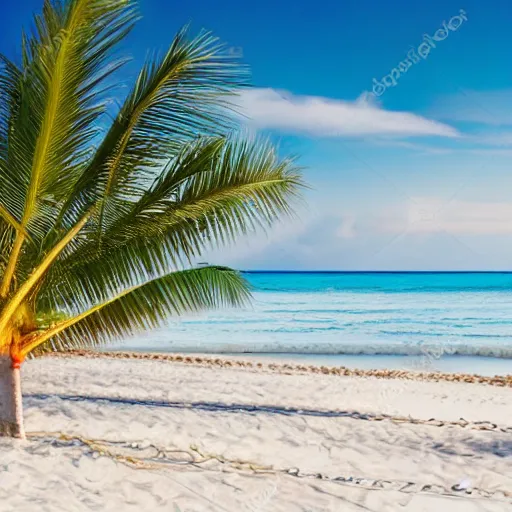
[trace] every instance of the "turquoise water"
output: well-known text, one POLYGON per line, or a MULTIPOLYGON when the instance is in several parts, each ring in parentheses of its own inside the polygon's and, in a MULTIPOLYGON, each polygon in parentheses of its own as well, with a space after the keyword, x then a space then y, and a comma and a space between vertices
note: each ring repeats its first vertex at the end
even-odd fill
POLYGON ((126 341, 122 348, 151 351, 174 351, 220 353, 252 353, 342 365, 368 367, 398 367, 493 373, 512 373, 512 273, 307 273, 257 272, 244 274, 253 287, 254 301, 252 307, 245 310, 216 311, 172 322, 167 327, 126 341))

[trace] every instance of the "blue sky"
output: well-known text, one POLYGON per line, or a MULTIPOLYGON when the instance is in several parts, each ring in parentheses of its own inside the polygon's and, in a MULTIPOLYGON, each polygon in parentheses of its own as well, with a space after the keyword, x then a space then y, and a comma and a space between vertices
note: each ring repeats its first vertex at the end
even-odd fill
MULTIPOLYGON (((251 67, 254 89, 243 95, 240 105, 250 119, 248 128, 270 134, 285 153, 299 154, 311 190, 306 195, 307 207, 301 208, 299 220, 285 222, 267 235, 258 234, 230 248, 207 255, 208 260, 244 268, 303 269, 425 269, 512 269, 512 67, 510 63, 512 10, 509 0, 464 0, 463 4, 452 0, 410 1, 355 0, 311 2, 296 0, 246 2, 230 0, 188 0, 184 3, 165 0, 140 0, 141 21, 124 46, 135 58, 126 72, 135 72, 149 49, 164 50, 179 27, 191 21, 193 30, 210 29, 236 50, 251 67), (371 95, 374 83, 389 75, 387 88, 376 89, 378 96, 371 95), (412 48, 417 56, 421 44, 424 57, 406 57, 412 48), (402 63, 402 74, 392 71, 402 63)), ((19 55, 20 28, 29 24, 32 12, 40 8, 41 0, 24 0, 3 6, 0 22, 0 51, 13 58, 19 55)))

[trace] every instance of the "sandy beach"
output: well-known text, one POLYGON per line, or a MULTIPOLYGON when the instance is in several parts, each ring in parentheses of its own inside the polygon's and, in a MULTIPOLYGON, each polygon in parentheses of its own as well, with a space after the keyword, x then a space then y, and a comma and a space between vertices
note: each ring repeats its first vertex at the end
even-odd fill
POLYGON ((511 77, 504 66, 512 45, 510 2, 468 2, 467 11, 453 2, 277 2, 133 0, 27 0, 2 3, 0 21, 0 512, 512 512, 512 201, 508 192, 512 140, 511 77))
POLYGON ((220 366, 160 360, 76 357, 47 357, 26 362, 22 371, 27 441, 0 439, 0 501, 2 511, 164 510, 169 511, 376 511, 509 511, 512 505, 512 390, 505 385, 314 373, 263 367, 220 366), (462 490, 451 489, 459 483, 462 490))

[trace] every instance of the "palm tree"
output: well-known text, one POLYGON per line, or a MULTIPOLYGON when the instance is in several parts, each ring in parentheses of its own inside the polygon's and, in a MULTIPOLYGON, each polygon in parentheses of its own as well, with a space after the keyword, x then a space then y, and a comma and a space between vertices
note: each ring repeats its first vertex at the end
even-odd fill
POLYGON ((45 0, 42 14, 36 17, 32 34, 23 36, 20 63, 15 63, 0 55, 0 431, 8 435, 24 437, 19 368, 28 354, 82 347, 93 347, 160 324, 168 317, 207 308, 242 305, 250 296, 244 277, 229 268, 210 266, 194 268, 192 263, 206 248, 233 241, 238 235, 271 225, 280 215, 291 213, 291 204, 302 188, 301 174, 291 159, 279 159, 271 142, 238 134, 229 99, 245 82, 245 70, 228 58, 223 46, 207 32, 190 39, 185 28, 176 36, 164 57, 148 59, 123 103, 115 113, 108 97, 124 59, 114 58, 118 43, 130 32, 138 16, 131 0, 45 0))

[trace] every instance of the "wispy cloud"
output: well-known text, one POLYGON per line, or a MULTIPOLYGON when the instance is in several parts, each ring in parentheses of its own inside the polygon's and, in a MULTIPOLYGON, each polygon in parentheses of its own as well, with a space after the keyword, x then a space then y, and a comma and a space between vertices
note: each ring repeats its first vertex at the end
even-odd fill
POLYGON ((440 147, 402 140, 391 139, 388 137, 376 138, 368 139, 368 142, 376 146, 393 147, 401 148, 412 151, 419 152, 425 154, 437 154, 435 155, 450 154, 454 152, 454 148, 440 147))
POLYGON ((248 89, 242 93, 239 100, 241 112, 255 128, 277 129, 287 133, 305 133, 313 136, 330 137, 357 137, 371 135, 402 137, 432 136, 449 137, 456 137, 458 134, 456 130, 448 125, 407 112, 388 111, 373 103, 364 96, 353 102, 337 100, 323 97, 294 95, 289 93, 268 88, 248 89))
POLYGON ((336 231, 336 235, 341 238, 353 238, 356 234, 355 229, 356 217, 351 214, 347 214, 349 215, 342 216, 340 220, 341 220, 339 227, 336 231))
POLYGON ((236 268, 311 269, 321 268, 328 269, 470 269, 509 268, 512 254, 512 202, 489 202, 467 201, 437 197, 412 196, 409 200, 392 204, 371 204, 367 208, 341 211, 333 205, 317 211, 300 223, 278 225, 267 236, 251 237, 250 241, 225 250, 214 252, 205 259, 214 263, 228 264, 236 268), (481 251, 488 255, 482 259, 481 251))
POLYGON ((437 119, 441 119, 459 122, 464 122, 497 126, 501 126, 512 125, 512 90, 480 91, 466 90, 460 89, 458 93, 439 98, 427 113, 437 119))
POLYGON ((443 199, 434 197, 412 197, 405 205, 404 215, 405 225, 401 219, 397 222, 381 223, 382 230, 394 232, 401 230, 409 234, 432 233, 443 232, 454 235, 496 235, 512 233, 512 203, 498 202, 479 202, 455 200, 447 201, 443 199))
POLYGON ((475 141, 481 144, 492 145, 490 146, 508 147, 512 146, 512 131, 502 131, 504 132, 484 133, 486 134, 477 135, 472 137, 475 141))

